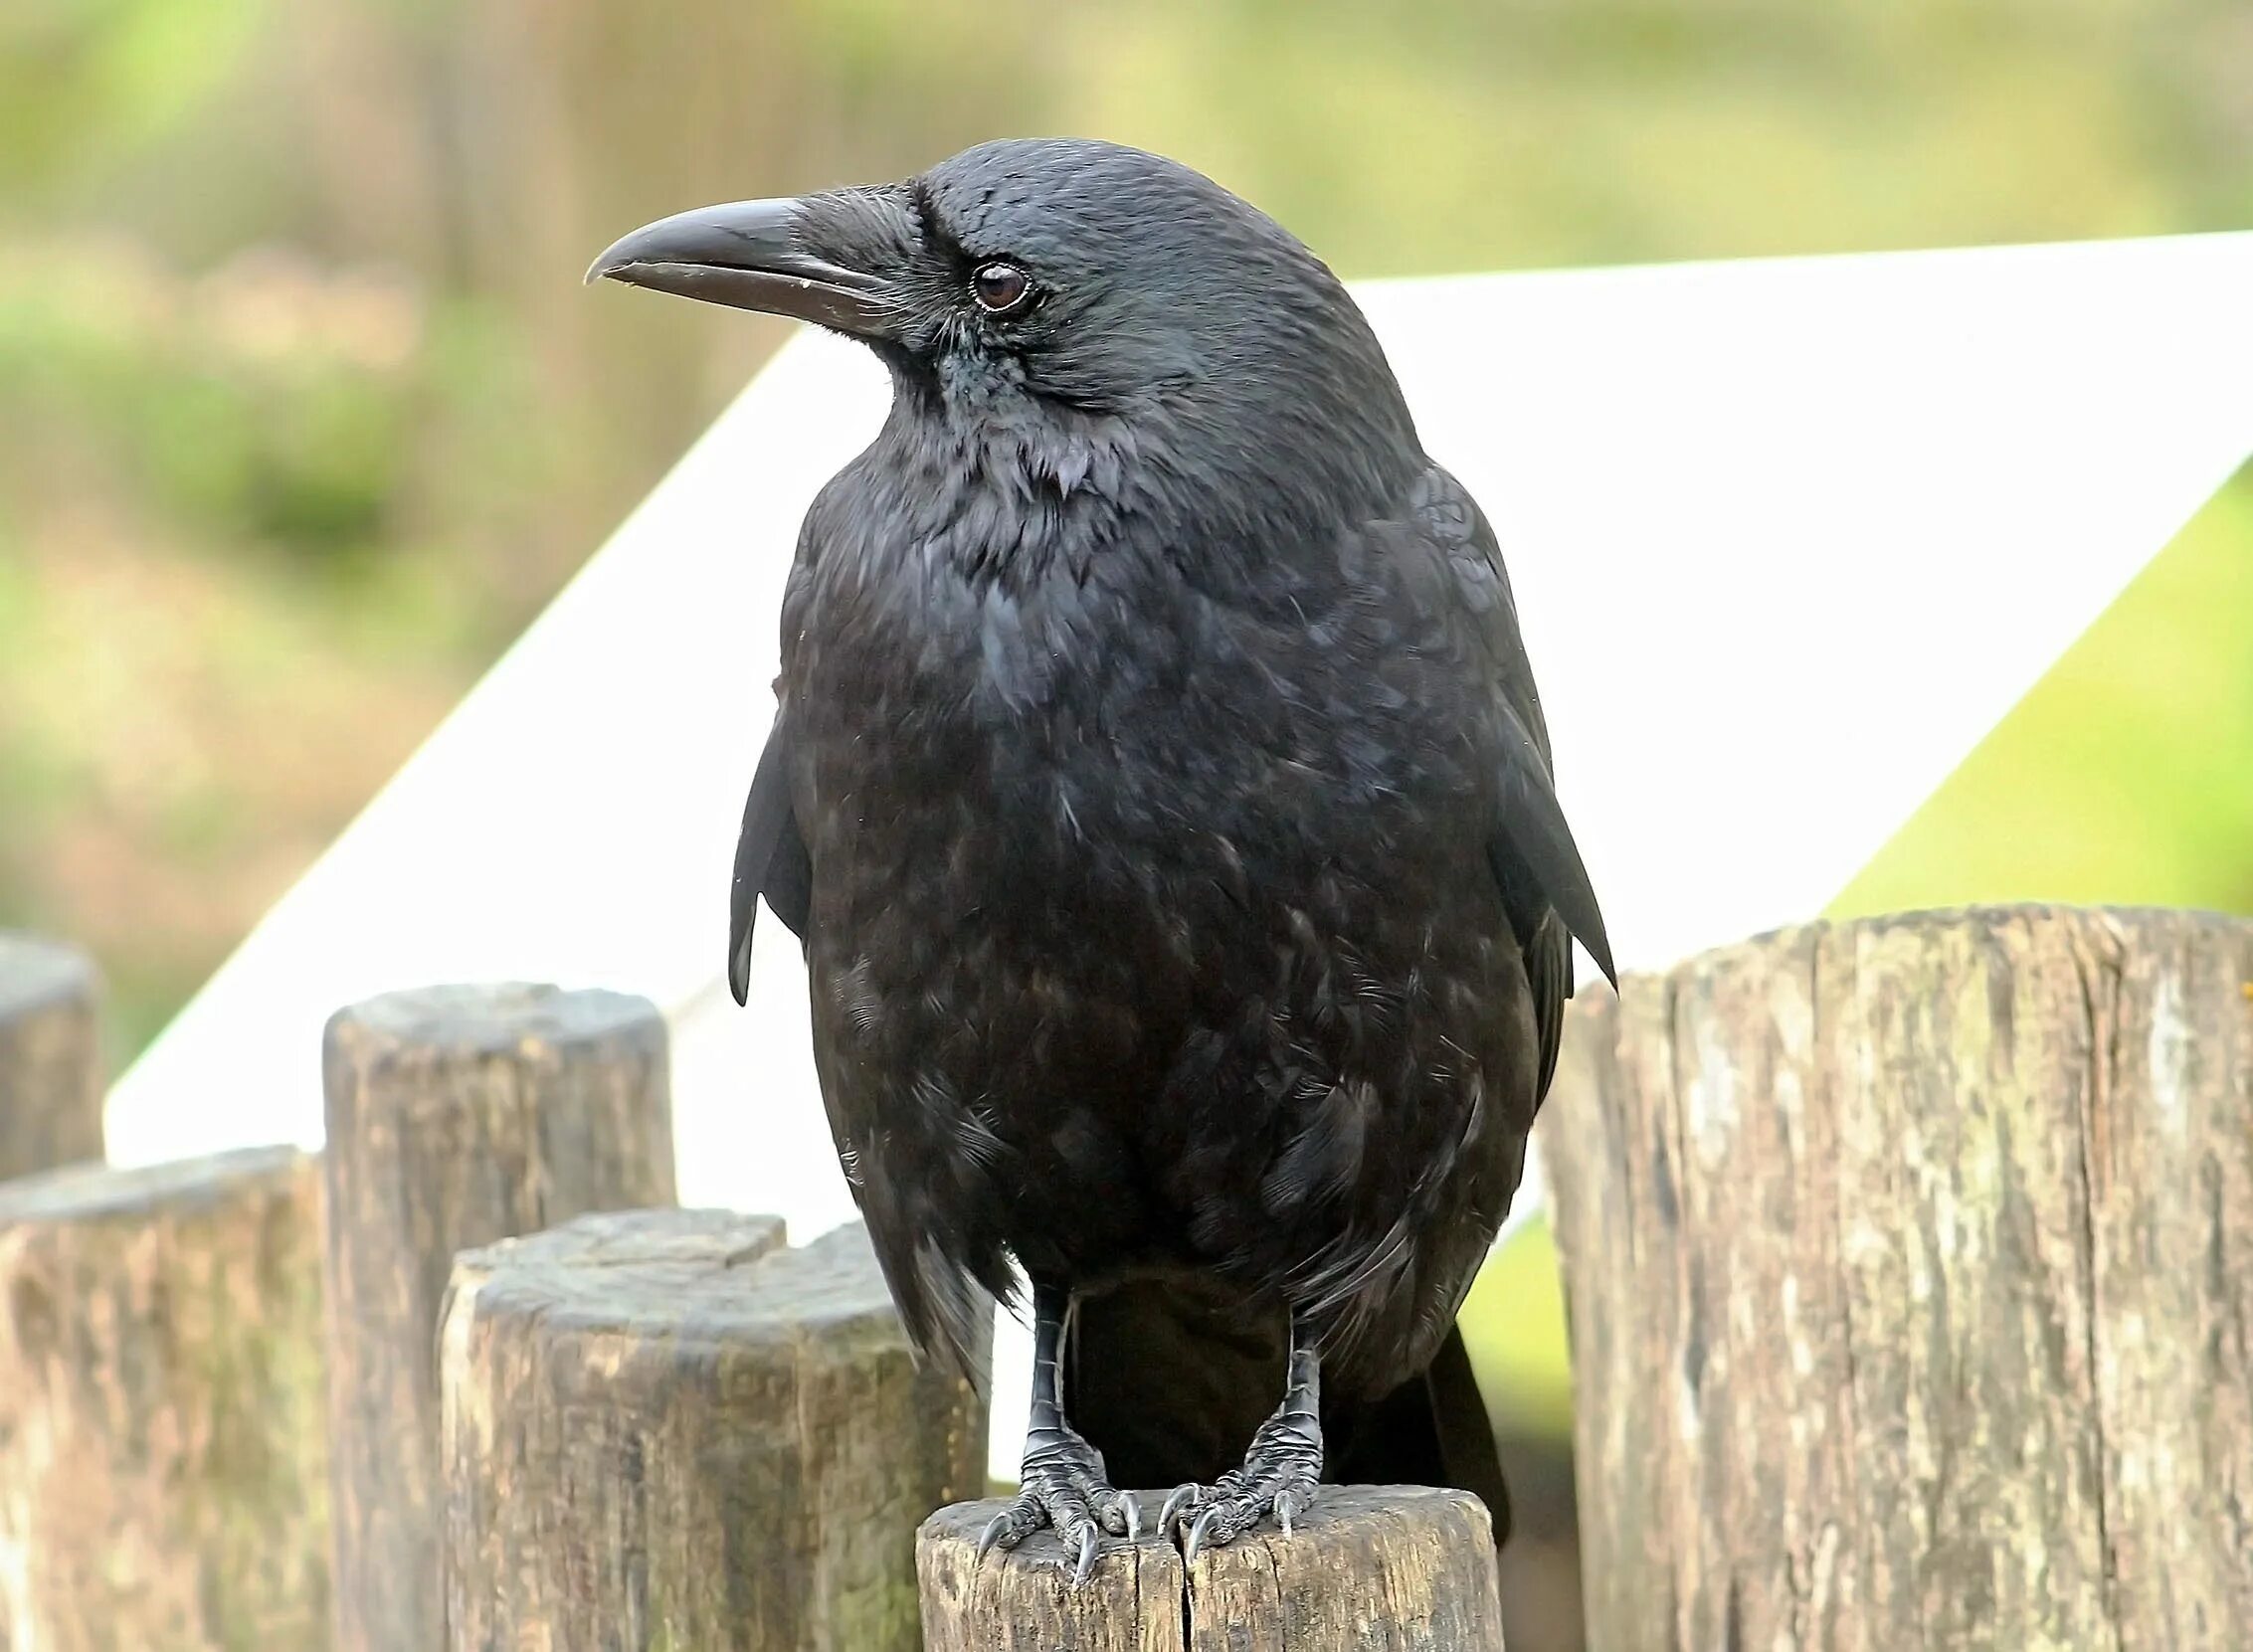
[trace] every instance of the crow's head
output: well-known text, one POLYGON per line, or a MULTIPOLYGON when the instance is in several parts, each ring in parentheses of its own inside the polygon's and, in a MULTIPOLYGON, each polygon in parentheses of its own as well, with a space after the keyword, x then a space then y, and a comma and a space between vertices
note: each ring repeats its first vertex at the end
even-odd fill
POLYGON ((1000 426, 1036 443, 1043 427, 1078 440, 1103 427, 1142 453, 1186 433, 1230 475, 1288 462, 1304 474, 1309 452, 1358 470, 1415 451, 1413 429, 1378 342, 1342 285, 1314 254, 1270 219, 1189 167, 1127 147, 1080 140, 1004 140, 973 147, 905 183, 715 206, 668 217, 628 235, 598 258, 588 275, 812 321, 865 341, 888 363, 901 390, 936 417, 1000 426))

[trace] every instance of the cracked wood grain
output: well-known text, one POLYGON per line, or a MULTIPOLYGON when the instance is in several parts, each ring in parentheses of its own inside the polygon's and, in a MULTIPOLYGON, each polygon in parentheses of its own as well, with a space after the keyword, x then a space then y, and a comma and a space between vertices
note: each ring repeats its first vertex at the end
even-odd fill
POLYGON ((2040 1648, 2164 1652, 2253 1646, 2253 925, 2199 913, 2029 908, 1943 913, 1781 931, 1578 1003, 1543 1131, 1571 1314, 1590 1643, 1608 1652, 1686 1649, 2040 1648))
POLYGON ((73 1167, 0 1187, 0 1648, 8 1652, 311 1652, 326 1645, 329 1624, 318 1167, 287 1147, 249 1150, 143 1170, 73 1167))
POLYGON ((469 1652, 911 1652, 919 1644, 912 1535, 927 1510, 984 1484, 987 1409, 973 1386, 935 1369, 918 1371, 862 1228, 845 1226, 794 1251, 776 1217, 668 1210, 586 1216, 547 1233, 469 1252, 459 1259, 442 1329, 447 1648, 469 1652))
MULTIPOLYGON (((1051 1532, 1037 1533, 1013 1552, 976 1555, 977 1537, 1005 1504, 990 1500, 945 1508, 926 1521, 917 1543, 926 1652, 1502 1652, 1493 1535, 1484 1506, 1463 1493, 1416 1487, 1325 1487, 1291 1538, 1263 1526, 1185 1566, 1173 1542, 1153 1536, 1108 1542, 1086 1586, 1074 1589, 1062 1550, 1051 1532)), ((1154 1511, 1165 1501, 1163 1490, 1140 1494, 1143 1508, 1154 1511)))
POLYGON ((549 986, 438 987, 388 995, 337 1012, 324 1040, 330 1435, 333 1455, 334 1600, 338 1652, 403 1652, 440 1645, 438 1318, 456 1253, 593 1211, 673 1203, 674 1184, 666 1037, 661 1016, 648 1001, 606 992, 561 992, 549 986))

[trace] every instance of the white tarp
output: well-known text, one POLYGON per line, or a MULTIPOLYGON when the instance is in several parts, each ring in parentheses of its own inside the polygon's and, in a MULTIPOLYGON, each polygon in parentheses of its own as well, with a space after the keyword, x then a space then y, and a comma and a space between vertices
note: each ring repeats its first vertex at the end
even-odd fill
MULTIPOLYGON (((2253 449, 2253 234, 2140 241, 1389 281, 1358 286, 1407 389, 1429 451, 1470 484, 1502 535, 1553 731, 1561 791, 1602 900, 1620 966, 1644 967, 1811 913, 1829 898, 2253 449)), ((318 1030, 336 1006, 395 987, 449 980, 535 979, 644 992, 672 1017, 681 1198, 783 1213, 802 1240, 851 1213, 813 1089, 802 963, 779 923, 764 921, 749 1010, 735 1009, 721 980, 733 832, 772 701, 781 579, 812 492, 873 433, 885 399, 881 372, 857 347, 809 332, 778 355, 114 1088, 107 1117, 112 1158, 134 1164, 254 1142, 320 1140, 318 1030)))

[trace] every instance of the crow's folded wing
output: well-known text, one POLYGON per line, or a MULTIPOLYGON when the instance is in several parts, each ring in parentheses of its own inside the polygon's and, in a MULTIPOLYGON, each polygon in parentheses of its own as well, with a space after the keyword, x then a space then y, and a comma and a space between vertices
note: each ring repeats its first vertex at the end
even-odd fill
POLYGON ((1414 496, 1415 525, 1450 567, 1452 592, 1481 642, 1495 693, 1497 809, 1486 848, 1515 934, 1523 950, 1542 1042, 1540 1069, 1544 1092, 1555 1069, 1565 1002, 1574 991, 1570 940, 1577 938, 1615 986, 1615 973, 1601 912, 1571 829, 1555 793, 1546 723, 1519 628, 1514 599, 1493 531, 1469 494, 1451 475, 1434 464, 1421 477, 1414 496))
POLYGON ((739 1006, 746 1000, 758 901, 762 897, 803 945, 807 938, 811 885, 810 859, 792 808, 790 772, 792 767, 791 735, 787 711, 778 712, 756 769, 745 806, 733 869, 728 960, 729 986, 739 1006))

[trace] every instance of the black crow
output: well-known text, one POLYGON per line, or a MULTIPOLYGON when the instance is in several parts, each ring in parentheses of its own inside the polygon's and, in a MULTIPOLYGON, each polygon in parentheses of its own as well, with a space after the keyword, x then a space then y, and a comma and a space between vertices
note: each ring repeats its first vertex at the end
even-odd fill
POLYGON ((987 142, 904 183, 714 206, 655 222, 607 250, 589 275, 817 322, 866 343, 890 369, 894 400, 879 436, 822 489, 805 520, 784 600, 779 708, 747 800, 735 869, 729 979, 741 1000, 760 896, 807 949, 818 1071, 835 1140, 895 1301, 918 1348, 962 1360, 989 1298, 1030 1280, 1036 1362, 1021 1495, 986 1537, 1005 1546, 1050 1524, 1087 1573, 1099 1540, 1140 1523, 1127 1487, 1180 1485, 1158 1518, 1194 1554, 1271 1516, 1287 1531, 1324 1477, 1461 1484, 1505 1514, 1492 1441, 1453 1320, 1514 1194, 1573 983, 1572 937, 1612 974, 1600 913, 1553 789, 1546 727, 1494 534, 1466 489, 1427 458, 1373 330, 1328 268, 1273 221, 1186 166, 1107 142, 987 142))

